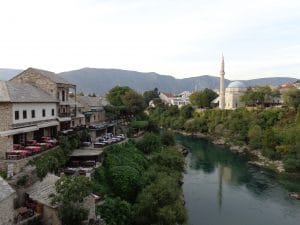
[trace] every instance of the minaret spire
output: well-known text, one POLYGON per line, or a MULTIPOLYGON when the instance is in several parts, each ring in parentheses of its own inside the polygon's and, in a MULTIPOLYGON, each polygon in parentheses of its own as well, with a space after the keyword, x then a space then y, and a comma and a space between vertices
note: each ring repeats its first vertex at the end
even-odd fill
POLYGON ((219 107, 220 109, 224 109, 225 107, 225 93, 224 82, 225 70, 225 66, 223 52, 222 54, 221 68, 220 73, 220 87, 219 94, 220 98, 219 103, 219 107))

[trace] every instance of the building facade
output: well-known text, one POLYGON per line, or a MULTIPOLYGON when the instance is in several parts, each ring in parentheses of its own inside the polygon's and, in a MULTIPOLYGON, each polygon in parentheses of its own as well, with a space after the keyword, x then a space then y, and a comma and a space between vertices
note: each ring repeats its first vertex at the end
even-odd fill
POLYGON ((22 84, 10 81, 0 81, 0 110, 1 114, 0 121, 0 160, 5 159, 6 152, 13 151, 13 144, 24 144, 27 140, 38 139, 44 136, 53 136, 56 134, 59 123, 56 119, 57 115, 57 100, 44 91, 29 84, 22 84))
POLYGON ((238 81, 231 82, 225 90, 224 78, 225 80, 225 66, 224 57, 222 56, 221 66, 220 75, 220 82, 219 97, 212 101, 213 105, 214 104, 218 103, 220 109, 235 109, 240 107, 244 107, 245 105, 240 99, 242 95, 246 92, 247 88, 246 87, 242 82, 238 81))
POLYGON ((14 222, 14 201, 16 197, 16 193, 4 179, 0 176, 0 225, 12 225, 14 222))
MULTIPOLYGON (((69 94, 72 90, 76 99, 76 85, 75 85, 64 79, 58 75, 52 72, 39 69, 32 68, 28 68, 28 69, 22 72, 11 79, 11 81, 16 81, 20 83, 27 83, 37 87, 41 89, 46 92, 58 101, 58 105, 56 114, 60 123, 59 129, 63 130, 71 128, 71 121, 76 119, 77 115, 76 114, 76 110, 74 111, 71 110, 72 105, 69 99, 69 94)), ((75 106, 76 109, 76 103, 75 106)))

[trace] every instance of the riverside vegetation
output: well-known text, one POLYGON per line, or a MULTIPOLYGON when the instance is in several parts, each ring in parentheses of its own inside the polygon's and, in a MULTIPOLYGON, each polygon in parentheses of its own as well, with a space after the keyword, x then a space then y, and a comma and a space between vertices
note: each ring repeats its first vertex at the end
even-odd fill
POLYGON ((185 164, 184 157, 175 146, 174 136, 168 132, 161 133, 157 125, 143 112, 150 100, 158 97, 158 90, 156 89, 144 93, 144 95, 140 95, 128 87, 123 87, 117 86, 109 91, 107 98, 111 105, 105 108, 109 118, 121 120, 128 125, 128 136, 132 135, 134 131, 142 129, 146 132, 143 137, 135 141, 131 139, 127 143, 119 145, 115 145, 105 148, 104 153, 103 165, 96 169, 92 177, 93 191, 104 197, 104 204, 97 207, 97 214, 101 216, 108 225, 129 225, 140 224, 147 225, 162 224, 166 225, 181 224, 185 224, 187 220, 186 211, 183 202, 183 196, 181 188, 181 182, 185 164))
POLYGON ((300 112, 299 103, 297 103, 297 98, 290 97, 291 107, 279 108, 266 108, 258 107, 249 109, 245 108, 241 108, 234 110, 206 109, 201 111, 195 110, 191 105, 187 105, 179 109, 175 106, 169 106, 162 104, 158 104, 157 107, 149 110, 151 120, 157 122, 161 127, 184 131, 190 133, 201 133, 207 136, 218 138, 222 138, 230 145, 247 146, 251 151, 258 150, 266 157, 271 160, 283 160, 285 171, 289 172, 300 173, 300 112))

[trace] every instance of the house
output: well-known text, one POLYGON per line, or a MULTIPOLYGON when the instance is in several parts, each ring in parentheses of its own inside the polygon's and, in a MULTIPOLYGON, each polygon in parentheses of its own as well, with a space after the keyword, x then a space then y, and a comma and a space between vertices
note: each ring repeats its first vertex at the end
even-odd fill
POLYGON ((85 115, 86 125, 95 125, 105 121, 105 111, 103 105, 103 100, 101 97, 81 96, 77 96, 77 100, 82 107, 82 113, 85 115))
POLYGON ((170 105, 175 105, 179 107, 177 108, 180 108, 185 105, 190 104, 189 97, 191 93, 186 91, 176 95, 174 95, 170 93, 166 93, 162 92, 160 93, 159 97, 162 101, 164 103, 170 105))
POLYGON ((70 104, 70 108, 71 114, 76 115, 71 121, 71 128, 77 127, 84 126, 86 125, 86 121, 85 116, 83 113, 84 112, 84 108, 82 104, 79 102, 77 98, 73 97, 69 97, 70 104))
POLYGON ((171 101, 173 97, 174 99, 174 95, 171 93, 161 92, 159 95, 159 97, 164 104, 167 104, 171 105, 171 101))
POLYGON ((0 176, 0 225, 12 225, 14 220, 14 201, 16 197, 16 193, 4 179, 0 176))
POLYGON ((57 105, 58 101, 46 92, 30 84, 14 82, 12 81, 0 81, 0 110, 1 114, 0 121, 0 160, 4 160, 6 157, 6 152, 14 151, 14 145, 24 145, 27 141, 40 138, 43 136, 53 136, 56 134, 59 124, 57 120, 57 105))
MULTIPOLYGON (((26 192, 29 198, 37 203, 39 211, 42 215, 43 224, 48 225, 62 225, 58 215, 57 205, 53 205, 52 202, 51 196, 56 193, 55 187, 55 183, 60 179, 59 177, 51 174, 49 174, 41 181, 37 182, 28 188, 26 192)), ((84 207, 89 210, 88 219, 95 219, 95 198, 91 195, 86 197, 83 203, 84 207)))
POLYGON ((57 113, 58 119, 60 123, 59 130, 65 130, 70 128, 72 123, 71 121, 76 119, 77 115, 76 114, 76 110, 72 112, 71 107, 71 103, 69 100, 69 92, 73 91, 76 99, 76 86, 58 75, 52 72, 44 70, 33 68, 28 68, 22 72, 11 79, 11 81, 16 81, 20 83, 28 83, 41 89, 46 92, 58 101, 57 113))

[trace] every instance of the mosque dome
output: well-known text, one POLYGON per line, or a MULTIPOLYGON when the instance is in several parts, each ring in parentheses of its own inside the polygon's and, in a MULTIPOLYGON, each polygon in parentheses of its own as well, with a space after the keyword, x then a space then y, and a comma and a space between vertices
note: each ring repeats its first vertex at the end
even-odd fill
POLYGON ((245 88, 246 87, 244 83, 239 81, 236 81, 232 82, 229 84, 227 88, 245 88))

